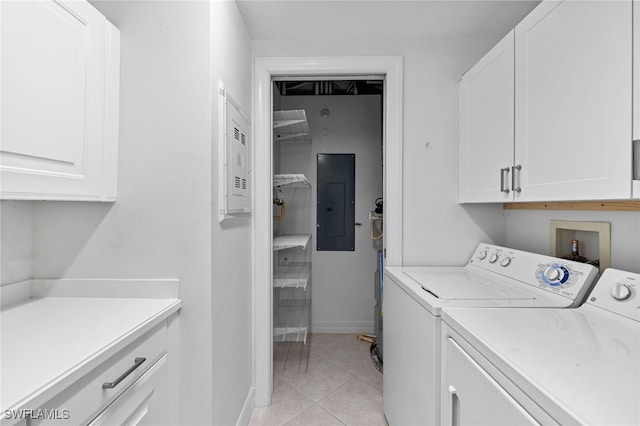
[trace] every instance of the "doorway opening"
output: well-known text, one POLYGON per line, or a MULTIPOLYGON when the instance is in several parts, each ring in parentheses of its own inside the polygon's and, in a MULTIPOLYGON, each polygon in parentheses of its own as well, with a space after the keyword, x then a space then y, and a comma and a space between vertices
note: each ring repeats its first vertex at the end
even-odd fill
MULTIPOLYGON (((283 365, 308 365, 308 350, 290 349, 294 345, 310 345, 311 333, 367 334, 375 336, 381 344, 380 313, 381 309, 379 269, 383 248, 383 211, 376 212, 376 203, 383 205, 383 108, 384 76, 353 77, 339 79, 326 80, 273 78, 273 117, 274 237, 273 270, 274 343, 287 354, 296 354, 295 359, 285 357, 283 365), (281 242, 285 239, 291 243, 285 246, 281 242)), ((377 359, 381 358, 383 345, 377 344, 377 359)))
MULTIPOLYGON (((384 218, 385 222, 384 248, 386 266, 402 266, 402 58, 390 56, 378 57, 270 58, 256 58, 253 118, 254 149, 252 157, 253 168, 254 208, 253 220, 254 232, 254 306, 255 406, 270 405, 273 388, 273 310, 274 302, 273 279, 274 266, 273 243, 274 190, 273 183, 275 151, 273 125, 274 81, 299 81, 311 79, 315 81, 364 80, 371 76, 384 80, 381 109, 384 170, 383 176, 384 218)), ((373 210, 375 199, 369 200, 367 210, 373 210)), ((319 120, 327 117, 326 111, 318 114, 319 120)), ((335 90, 325 84, 324 90, 335 90)), ((331 128, 321 127, 320 132, 325 128, 331 133, 331 128)), ((314 221, 310 221, 312 227, 317 225, 314 221)), ((373 280, 371 272, 369 282, 373 280)))

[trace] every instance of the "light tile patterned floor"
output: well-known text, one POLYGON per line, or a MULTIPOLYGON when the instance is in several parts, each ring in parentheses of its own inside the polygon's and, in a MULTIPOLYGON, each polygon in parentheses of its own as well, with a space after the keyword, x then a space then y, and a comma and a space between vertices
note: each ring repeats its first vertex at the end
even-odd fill
POLYGON ((383 414, 382 393, 382 376, 372 364, 369 350, 370 344, 358 340, 354 334, 312 334, 308 345, 281 343, 274 344, 274 392, 271 406, 255 408, 250 421, 251 426, 304 425, 314 425, 383 426, 387 424, 383 414))

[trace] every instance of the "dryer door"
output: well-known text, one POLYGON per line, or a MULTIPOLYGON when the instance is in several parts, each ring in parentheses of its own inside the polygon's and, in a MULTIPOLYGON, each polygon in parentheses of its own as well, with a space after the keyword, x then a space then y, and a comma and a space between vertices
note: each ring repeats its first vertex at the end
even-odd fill
POLYGON ((479 365, 450 337, 445 340, 443 374, 441 388, 442 408, 441 413, 443 425, 489 425, 493 426, 504 425, 540 425, 537 421, 520 405, 479 365))

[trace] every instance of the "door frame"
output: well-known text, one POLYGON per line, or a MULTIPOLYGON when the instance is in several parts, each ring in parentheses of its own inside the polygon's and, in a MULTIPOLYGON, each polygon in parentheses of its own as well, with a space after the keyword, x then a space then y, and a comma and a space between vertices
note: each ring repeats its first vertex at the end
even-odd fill
POLYGON ((253 304, 253 337, 255 402, 257 407, 270 405, 273 388, 272 341, 272 272, 272 175, 273 171, 272 108, 272 79, 276 77, 313 76, 326 79, 331 76, 362 76, 379 75, 384 77, 383 115, 384 179, 383 195, 384 199, 385 232, 384 243, 386 266, 402 266, 402 255, 403 141, 403 58, 399 56, 346 56, 342 57, 256 57, 254 64, 254 80, 252 98, 253 144, 252 155, 253 213, 252 218, 253 304))

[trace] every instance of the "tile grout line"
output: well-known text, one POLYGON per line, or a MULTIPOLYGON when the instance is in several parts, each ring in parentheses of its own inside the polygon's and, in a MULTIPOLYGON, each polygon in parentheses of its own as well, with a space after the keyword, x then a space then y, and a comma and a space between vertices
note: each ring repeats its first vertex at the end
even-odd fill
MULTIPOLYGON (((282 376, 281 379, 291 386, 297 391, 314 402, 317 403, 328 396, 347 383, 361 375, 363 373, 360 371, 356 371, 356 373, 352 373, 327 357, 320 354, 314 354, 314 356, 318 357, 331 365, 334 369, 345 371, 349 375, 349 379, 347 380, 336 388, 323 395, 317 400, 310 395, 294 383, 282 372, 282 376)), ((363 381, 368 383, 365 379, 363 381)))
POLYGON ((336 418, 342 423, 347 426, 349 426, 346 420, 344 420, 337 414, 332 411, 327 407, 321 403, 332 395, 339 392, 342 388, 346 386, 355 380, 357 380, 368 385, 370 385, 367 382, 357 378, 358 377, 352 377, 352 378, 321 399, 317 404, 331 415, 336 418))
POLYGON ((317 407, 324 411, 327 414, 338 421, 341 424, 345 426, 349 426, 339 418, 319 404, 320 403, 315 403, 314 405, 310 407, 306 410, 301 413, 293 419, 282 425, 283 426, 285 426, 293 421, 297 418, 301 416, 308 411, 309 411, 315 407, 317 407))
MULTIPOLYGON (((273 371, 281 383, 297 393, 312 404, 301 412, 280 419, 277 424, 281 426, 291 423, 309 411, 315 408, 342 424, 348 426, 349 413, 342 413, 347 416, 344 420, 325 405, 331 396, 340 392, 347 386, 355 384, 372 388, 380 393, 379 384, 375 380, 371 380, 372 373, 382 376, 371 362, 369 351, 361 342, 349 339, 343 339, 342 335, 324 342, 315 340, 314 345, 307 348, 307 372, 301 370, 297 372, 283 367, 273 371), (346 381, 335 388, 315 398, 310 396, 308 392, 312 392, 314 388, 309 388, 306 393, 303 388, 311 382, 304 383, 304 377, 312 372, 321 374, 322 369, 314 371, 309 362, 311 358, 316 358, 316 366, 323 365, 346 376, 346 381), (358 363, 367 360, 367 366, 358 363), (354 363, 363 367, 353 368, 354 363), (293 382, 299 379, 297 385, 293 382)), ((287 358, 291 355, 287 349, 287 358)), ((258 425, 267 423, 249 423, 258 425)))

